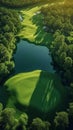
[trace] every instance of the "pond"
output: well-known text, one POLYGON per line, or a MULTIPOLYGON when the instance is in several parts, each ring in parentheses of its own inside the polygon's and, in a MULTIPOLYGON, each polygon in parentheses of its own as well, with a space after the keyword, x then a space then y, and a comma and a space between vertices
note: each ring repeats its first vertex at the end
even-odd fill
POLYGON ((46 119, 49 117, 47 116, 48 114, 50 119, 53 118, 54 114, 54 112, 58 111, 62 111, 60 110, 65 107, 66 109, 66 105, 65 102, 67 102, 66 97, 68 97, 64 86, 62 86, 62 85, 59 78, 58 79, 58 75, 55 74, 55 71, 51 63, 52 63, 52 58, 50 54, 49 50, 47 47, 38 45, 34 45, 33 43, 29 43, 28 41, 20 40, 20 41, 17 45, 16 53, 14 54, 15 66, 15 72, 11 77, 14 75, 16 75, 16 76, 11 79, 7 80, 8 84, 6 84, 7 88, 9 87, 8 92, 9 90, 9 94, 7 94, 7 91, 2 86, 2 90, 4 89, 5 91, 1 91, 0 96, 1 97, 3 97, 0 100, 3 104, 16 108, 17 113, 16 116, 19 116, 23 111, 29 115, 30 120, 34 118, 35 117, 41 117, 42 119, 46 119), (35 77, 36 72, 26 73, 20 74, 17 76, 16 74, 19 73, 32 71, 34 70, 45 70, 37 73, 37 74, 35 77), (46 73, 44 71, 46 71, 48 72, 46 73), (52 73, 48 73, 49 72, 51 72, 52 73), (32 87, 31 88, 31 89, 28 88, 32 87), (4 97, 6 98, 3 98, 4 97), (15 100, 12 100, 13 99, 15 100))
POLYGON ((33 45, 35 44, 30 43, 27 41, 21 40, 17 45, 17 50, 15 54, 14 53, 15 67, 15 73, 26 72, 36 70, 42 70, 46 71, 51 72, 53 73, 54 71, 53 67, 51 63, 52 63, 52 58, 49 52, 49 49, 47 47, 38 45, 33 45))

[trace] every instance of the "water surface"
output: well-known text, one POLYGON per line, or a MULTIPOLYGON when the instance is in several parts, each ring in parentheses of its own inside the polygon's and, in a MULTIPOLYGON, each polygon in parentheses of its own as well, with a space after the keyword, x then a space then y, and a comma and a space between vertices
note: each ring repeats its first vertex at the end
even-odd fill
POLYGON ((27 41, 21 40, 17 45, 17 50, 14 56, 15 62, 15 73, 26 72, 34 70, 43 70, 45 71, 54 72, 53 66, 51 65, 52 61, 52 59, 49 53, 49 49, 48 48, 44 46, 40 46, 32 44, 27 41))

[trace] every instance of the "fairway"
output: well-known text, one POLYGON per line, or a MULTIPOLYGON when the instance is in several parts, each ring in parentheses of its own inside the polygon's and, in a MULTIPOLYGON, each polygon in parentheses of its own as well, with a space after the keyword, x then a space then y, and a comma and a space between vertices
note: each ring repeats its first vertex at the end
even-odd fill
POLYGON ((44 5, 40 4, 39 3, 39 7, 38 5, 34 6, 31 7, 33 8, 29 7, 30 8, 20 10, 21 15, 23 20, 21 21, 22 27, 21 31, 20 31, 19 35, 22 39, 26 39, 30 41, 30 42, 34 42, 36 44, 37 43, 38 44, 42 44, 46 45, 51 42, 52 38, 52 35, 47 33, 47 32, 44 31, 43 26, 43 17, 39 12, 41 11, 38 11, 42 8, 40 7, 44 7, 49 5, 45 3, 44 5))
MULTIPOLYGON (((28 7, 24 9, 22 9, 21 8, 20 13, 22 17, 22 21, 21 22, 22 28, 19 34, 17 35, 23 39, 25 39, 29 40, 29 41, 34 43, 37 44, 44 44, 45 46, 50 44, 53 39, 53 37, 51 33, 47 33, 44 29, 44 25, 43 20, 44 22, 43 18, 44 18, 42 14, 41 13, 40 9, 43 7, 47 7, 48 5, 51 6, 57 4, 53 1, 51 2, 46 3, 46 2, 42 4, 36 4, 36 7, 34 4, 32 7, 28 7)), ((63 4, 64 3, 63 0, 60 2, 58 1, 59 4, 63 4)))
POLYGON ((7 103, 7 107, 13 107, 17 109, 18 111, 20 106, 23 107, 23 110, 26 106, 26 108, 30 107, 34 109, 35 112, 35 109, 44 113, 50 112, 56 108, 59 107, 59 104, 63 103, 64 99, 66 95, 64 94, 66 94, 65 90, 60 81, 60 80, 56 74, 50 74, 47 72, 42 71, 38 70, 36 71, 35 71, 24 73, 19 74, 13 77, 6 81, 5 86, 9 94, 9 97, 7 103))

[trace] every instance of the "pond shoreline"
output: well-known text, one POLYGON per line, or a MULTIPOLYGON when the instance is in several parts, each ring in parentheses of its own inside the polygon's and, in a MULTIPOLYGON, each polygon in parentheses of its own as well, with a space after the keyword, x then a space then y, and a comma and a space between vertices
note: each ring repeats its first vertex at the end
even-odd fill
MULTIPOLYGON (((46 46, 42 45, 44 46, 40 45, 38 45, 28 42, 28 40, 24 41, 26 40, 20 40, 17 45, 17 48, 14 54, 14 59, 16 66, 14 67, 18 66, 19 70, 20 68, 23 69, 21 68, 26 68, 27 72, 28 72, 29 69, 27 69, 30 64, 31 64, 30 61, 31 59, 32 65, 31 66, 35 65, 34 66, 35 69, 30 69, 30 71, 38 69, 40 69, 39 66, 38 65, 42 66, 43 68, 40 70, 44 69, 44 65, 43 67, 44 64, 46 68, 47 66, 46 70, 47 69, 46 71, 48 71, 50 66, 54 67, 51 65, 52 59, 52 58, 49 52, 49 50, 46 46), (19 63, 20 64, 24 64, 23 67, 19 67, 22 65, 19 66, 19 63), (36 66, 38 66, 38 68, 36 68, 35 67, 36 66), (40 58, 40 62, 39 60, 40 58), (28 67, 25 67, 26 66, 28 67)), ((16 68, 15 69, 16 71, 16 68)))

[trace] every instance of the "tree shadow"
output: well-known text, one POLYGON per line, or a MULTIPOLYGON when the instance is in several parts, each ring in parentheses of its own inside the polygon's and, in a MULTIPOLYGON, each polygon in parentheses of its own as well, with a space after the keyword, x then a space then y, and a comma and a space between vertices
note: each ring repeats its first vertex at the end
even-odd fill
POLYGON ((66 94, 65 88, 62 88, 65 86, 61 86, 60 81, 57 76, 56 74, 51 74, 50 72, 50 74, 47 72, 42 71, 40 74, 40 76, 35 89, 33 93, 31 98, 29 107, 28 111, 28 115, 32 118, 31 119, 38 116, 44 119, 47 119, 47 115, 48 116, 51 118, 53 118, 56 111, 62 110, 62 109, 64 110, 68 104, 66 101, 67 97, 67 92, 66 94))
MULTIPOLYGON (((25 6, 26 11, 27 10, 32 9, 32 8, 37 7, 42 7, 47 4, 50 4, 46 2, 48 1, 42 1, 40 2, 28 4, 29 5, 25 6)), ((21 7, 20 9, 22 9, 21 7)), ((23 8, 24 10, 24 7, 23 8)))
POLYGON ((45 114, 49 112, 54 110, 57 105, 59 104, 60 96, 57 92, 57 91, 54 84, 55 84, 54 82, 54 78, 52 74, 48 74, 46 71, 46 74, 43 70, 40 75, 39 80, 34 91, 30 101, 29 109, 29 113, 32 113, 29 115, 34 115, 36 117, 37 115, 42 116, 44 115, 45 117, 45 114))
POLYGON ((11 91, 11 94, 10 91, 8 95, 8 92, 6 92, 7 89, 6 88, 2 88, 2 91, 0 88, 0 97, 2 97, 2 99, 0 99, 0 101, 3 100, 2 102, 4 102, 3 104, 7 105, 6 104, 11 95, 13 95, 11 100, 13 105, 17 112, 18 109, 18 114, 23 112, 26 112, 28 114, 30 122, 33 118, 34 118, 38 116, 42 118, 43 119, 48 119, 48 117, 51 119, 53 119, 55 112, 58 111, 65 110, 63 109, 67 108, 68 102, 67 104, 68 100, 67 102, 68 97, 66 91, 65 93, 66 88, 63 88, 65 87, 61 85, 60 80, 57 74, 47 73, 49 72, 42 71, 40 74, 39 78, 35 87, 35 89, 30 100, 29 106, 27 106, 18 102, 17 98, 14 97, 18 97, 17 96, 15 91, 11 91))
POLYGON ((32 17, 32 18, 33 25, 34 23, 37 27, 36 33, 34 34, 35 38, 35 43, 40 43, 44 45, 50 45, 51 41, 52 43, 53 37, 51 33, 47 33, 47 31, 45 31, 43 21, 43 17, 41 13, 39 14, 37 14, 32 17))

